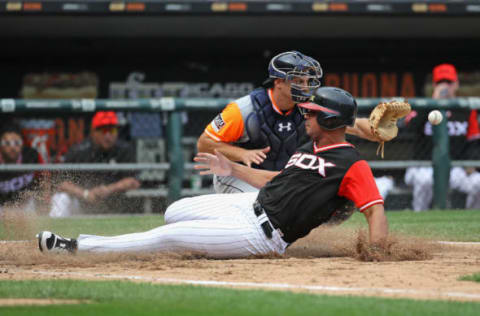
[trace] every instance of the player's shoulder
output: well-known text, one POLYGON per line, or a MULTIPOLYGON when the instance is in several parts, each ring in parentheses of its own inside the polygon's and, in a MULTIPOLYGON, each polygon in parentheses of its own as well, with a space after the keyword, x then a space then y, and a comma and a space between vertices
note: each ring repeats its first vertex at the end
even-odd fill
POLYGON ((237 108, 240 113, 242 118, 246 118, 254 109, 252 101, 250 95, 246 95, 246 96, 239 98, 234 101, 232 106, 238 107, 237 108))
POLYGON ((333 152, 340 156, 345 160, 350 161, 355 164, 355 162, 363 159, 360 153, 357 149, 353 144, 348 144, 348 146, 340 146, 334 149, 333 148, 333 152))
POLYGON ((299 147, 297 148, 297 152, 308 153, 312 153, 314 152, 313 148, 314 148, 312 139, 308 141, 299 147))
POLYGON ((80 143, 71 146, 65 156, 65 162, 73 163, 84 162, 90 162, 91 154, 93 150, 93 145, 90 139, 91 138, 86 139, 80 143))
POLYGON ((317 156, 321 156, 328 159, 333 159, 339 161, 343 161, 347 165, 353 164, 357 161, 362 160, 361 155, 354 145, 346 142, 343 143, 333 144, 325 146, 319 147, 314 146, 313 151, 317 156))
POLYGON ((249 94, 230 102, 216 118, 218 127, 222 127, 225 122, 236 122, 245 121, 249 114, 253 112, 254 110, 253 104, 249 94))

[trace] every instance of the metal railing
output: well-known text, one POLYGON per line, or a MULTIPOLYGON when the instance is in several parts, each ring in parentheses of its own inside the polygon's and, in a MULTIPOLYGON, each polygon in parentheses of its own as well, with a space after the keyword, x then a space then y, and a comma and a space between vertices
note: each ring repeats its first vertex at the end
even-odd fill
MULTIPOLYGON (((168 112, 167 134, 168 158, 169 163, 149 164, 121 164, 97 166, 84 164, 69 165, 65 164, 35 165, 0 165, 0 171, 15 170, 86 170, 106 171, 114 169, 127 170, 168 170, 168 198, 171 202, 181 197, 184 169, 193 169, 193 164, 184 162, 182 144, 182 125, 180 111, 191 110, 221 110, 231 99, 175 98, 159 98, 157 99, 117 100, 109 99, 50 100, 0 99, 0 111, 4 113, 27 113, 31 112, 50 113, 64 112, 69 113, 86 113, 100 110, 162 112, 168 112)), ((449 152, 449 141, 446 120, 443 120, 441 124, 433 127, 433 135, 434 145, 432 157, 432 161, 371 161, 372 168, 385 169, 395 169, 413 166, 434 165, 434 206, 438 208, 445 208, 448 189, 448 178, 451 165, 472 166, 480 166, 479 161, 450 161, 449 152)), ((445 110, 462 109, 480 109, 480 98, 462 98, 443 100, 438 100, 427 98, 412 98, 408 100, 414 109, 423 110, 438 109, 445 115, 445 110)), ((380 102, 396 99, 404 99, 400 97, 396 98, 361 98, 357 99, 360 109, 372 108, 380 102)))

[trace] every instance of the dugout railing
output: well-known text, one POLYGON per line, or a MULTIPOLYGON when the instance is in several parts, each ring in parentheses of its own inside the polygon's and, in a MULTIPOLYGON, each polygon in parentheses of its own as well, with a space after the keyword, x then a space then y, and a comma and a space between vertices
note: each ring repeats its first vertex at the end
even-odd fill
MULTIPOLYGON (((168 172, 168 182, 166 187, 132 191, 128 194, 145 197, 166 196, 169 202, 174 201, 185 195, 192 195, 209 192, 211 190, 183 188, 182 184, 185 170, 193 170, 193 163, 184 160, 182 141, 183 129, 181 118, 181 111, 200 111, 204 110, 219 111, 231 100, 227 99, 179 98, 159 98, 152 99, 117 100, 111 99, 49 100, 0 99, 0 109, 3 114, 19 115, 30 113, 48 114, 53 113, 91 113, 102 110, 145 112, 163 112, 167 114, 166 139, 168 146, 168 162, 151 164, 140 163, 132 164, 106 164, 102 165, 82 164, 10 165, 0 165, 0 172, 15 170, 59 170, 63 171, 72 170, 96 171, 123 170, 162 170, 168 172)), ((447 130, 447 120, 443 120, 441 124, 433 127, 433 145, 431 161, 418 160, 392 160, 386 161, 378 160, 368 161, 373 169, 402 169, 412 166, 433 166, 434 174, 434 194, 433 207, 442 209, 447 207, 449 170, 451 166, 480 167, 480 160, 457 160, 451 161, 449 153, 449 136, 447 130)), ((439 108, 445 118, 446 110, 467 110, 480 108, 480 98, 460 98, 445 100, 437 100, 426 98, 410 98, 409 101, 413 109, 426 111, 439 108)), ((358 98, 359 109, 367 111, 380 102, 393 99, 369 98, 358 98)))

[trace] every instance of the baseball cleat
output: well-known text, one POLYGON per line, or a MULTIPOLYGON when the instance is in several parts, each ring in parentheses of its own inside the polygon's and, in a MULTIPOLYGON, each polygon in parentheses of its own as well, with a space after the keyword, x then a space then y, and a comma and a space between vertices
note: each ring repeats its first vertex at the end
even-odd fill
POLYGON ((77 241, 74 239, 65 238, 48 231, 43 231, 36 235, 38 239, 38 243, 40 251, 54 253, 63 252, 67 251, 73 253, 77 250, 77 241))

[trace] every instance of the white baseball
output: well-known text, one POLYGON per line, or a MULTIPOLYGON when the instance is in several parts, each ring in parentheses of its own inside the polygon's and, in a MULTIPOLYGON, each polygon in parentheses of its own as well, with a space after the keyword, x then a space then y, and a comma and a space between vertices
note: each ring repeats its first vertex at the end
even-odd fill
POLYGON ((429 113, 428 118, 429 122, 433 125, 437 125, 441 123, 443 118, 443 117, 440 111, 438 110, 434 110, 429 113))

